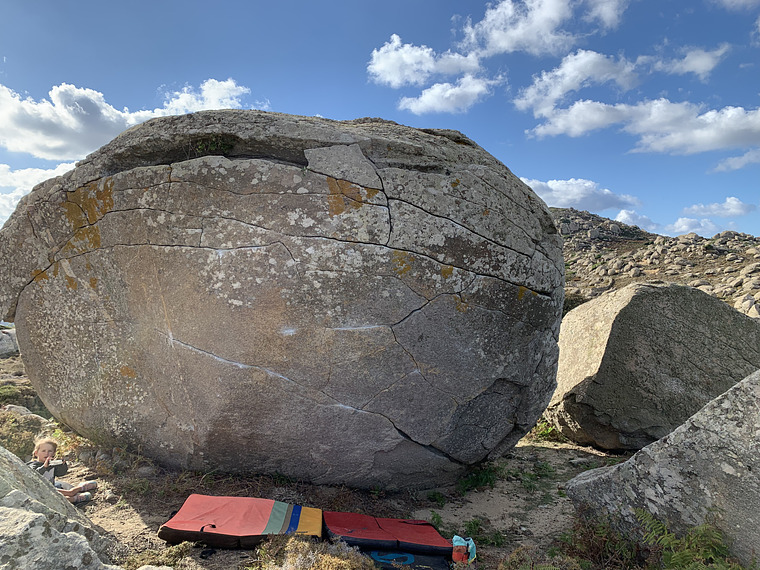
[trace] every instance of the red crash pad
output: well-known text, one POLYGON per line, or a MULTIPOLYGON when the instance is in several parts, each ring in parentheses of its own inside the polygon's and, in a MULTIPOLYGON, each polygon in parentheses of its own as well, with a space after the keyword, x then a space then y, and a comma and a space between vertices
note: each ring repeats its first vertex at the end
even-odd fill
POLYGON ((266 535, 277 534, 300 534, 321 537, 322 531, 322 511, 318 509, 293 505, 274 500, 245 497, 226 497, 191 494, 173 517, 159 528, 158 536, 172 545, 184 541, 203 542, 209 545, 226 548, 251 547, 259 543, 266 535))
POLYGON ((378 518, 363 514, 324 511, 323 516, 326 529, 331 537, 340 538, 348 544, 362 549, 397 550, 447 556, 450 560, 452 552, 452 545, 450 541, 442 537, 429 522, 421 520, 378 518))

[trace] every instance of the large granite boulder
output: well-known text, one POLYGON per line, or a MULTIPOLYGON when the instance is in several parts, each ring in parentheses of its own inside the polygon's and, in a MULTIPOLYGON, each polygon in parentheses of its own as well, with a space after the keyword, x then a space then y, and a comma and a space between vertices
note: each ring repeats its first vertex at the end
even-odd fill
POLYGON ((169 466, 237 472, 275 472, 320 483, 397 487, 425 486, 452 480, 465 466, 510 449, 541 415, 554 391, 564 272, 560 239, 546 206, 502 164, 458 132, 414 129, 379 120, 336 121, 251 111, 215 111, 154 120, 129 130, 79 164, 73 172, 40 185, 21 203, 0 234, 0 264, 10 269, 0 277, 0 310, 15 318, 19 344, 31 381, 53 416, 92 439, 126 445, 169 466))
POLYGON ((633 284, 588 302, 568 312, 562 322, 559 344, 558 386, 546 413, 547 418, 567 437, 579 443, 606 449, 639 449, 671 432, 707 403, 760 367, 760 322, 741 314, 723 302, 697 289, 673 284, 633 284))
POLYGON ((640 509, 650 513, 677 534, 682 535, 690 528, 707 522, 716 526, 724 535, 733 555, 747 565, 760 555, 760 480, 757 475, 760 470, 760 406, 760 371, 756 371, 711 402, 666 437, 646 447, 622 464, 586 471, 566 484, 567 495, 590 514, 606 518, 620 531, 636 541, 642 537, 641 528, 636 519, 636 511, 640 509))
POLYGON ((15 455, 0 446, 0 568, 11 570, 22 570, 32 568, 36 570, 58 570, 66 568, 74 568, 84 570, 118 570, 118 566, 111 565, 108 554, 115 544, 109 537, 101 535, 97 528, 46 480, 28 467, 15 455))

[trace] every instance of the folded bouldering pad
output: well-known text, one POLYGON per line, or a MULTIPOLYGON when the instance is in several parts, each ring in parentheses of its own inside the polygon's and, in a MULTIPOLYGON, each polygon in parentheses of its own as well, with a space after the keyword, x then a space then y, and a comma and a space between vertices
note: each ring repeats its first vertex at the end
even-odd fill
POLYGON ((179 510, 164 524, 159 528, 158 537, 171 544, 176 544, 183 541, 200 542, 213 546, 224 548, 249 548, 255 546, 266 536, 280 534, 297 534, 322 537, 322 511, 319 509, 289 504, 274 500, 245 497, 212 496, 193 494, 188 497, 179 510))
POLYGON ((334 539, 340 539, 350 545, 355 546, 370 556, 382 568, 395 568, 399 566, 417 569, 429 569, 448 568, 452 557, 452 543, 441 536, 429 522, 421 520, 378 518, 363 514, 325 511, 323 517, 328 535, 334 539))

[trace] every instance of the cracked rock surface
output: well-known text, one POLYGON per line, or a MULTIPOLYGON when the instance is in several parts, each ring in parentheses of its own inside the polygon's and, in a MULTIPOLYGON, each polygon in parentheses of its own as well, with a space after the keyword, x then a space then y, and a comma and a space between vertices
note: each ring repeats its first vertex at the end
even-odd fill
POLYGON ((671 532, 681 537, 694 527, 706 522, 715 525, 723 534, 732 554, 748 567, 757 559, 760 542, 760 481, 757 476, 760 465, 759 441, 760 425, 760 371, 756 371, 710 402, 669 435, 646 447, 625 462, 613 467, 605 467, 588 471, 572 479, 566 486, 567 494, 578 506, 583 505, 589 513, 608 521, 617 529, 630 537, 641 539, 642 530, 636 518, 636 511, 642 509, 666 524, 671 532))
POLYGON ((650 283, 629 285, 616 291, 602 295, 568 312, 563 320, 559 343, 558 387, 546 412, 547 416, 561 432, 574 441, 604 449, 639 449, 669 434, 705 405, 760 367, 760 322, 738 312, 725 303, 700 290, 683 285, 650 283))
POLYGON ((40 185, 24 199, 0 233, 0 262, 11 270, 1 278, 0 311, 16 321, 19 346, 31 381, 53 415, 91 439, 123 444, 172 467, 239 472, 274 472, 319 483, 395 488, 432 486, 452 480, 465 466, 509 450, 534 424, 554 391, 564 266, 561 241, 546 206, 502 164, 458 132, 414 129, 375 119, 341 122, 252 111, 213 111, 154 120, 129 130, 79 164, 73 172, 40 185))

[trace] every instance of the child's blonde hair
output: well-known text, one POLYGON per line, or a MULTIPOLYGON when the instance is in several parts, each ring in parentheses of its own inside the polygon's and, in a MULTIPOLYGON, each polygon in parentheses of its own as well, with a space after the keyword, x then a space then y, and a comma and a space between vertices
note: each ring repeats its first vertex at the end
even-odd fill
POLYGON ((49 444, 53 446, 55 452, 57 452, 58 443, 54 439, 50 438, 42 438, 35 441, 35 446, 33 452, 32 457, 36 459, 37 458, 37 454, 39 450, 42 445, 49 444))

